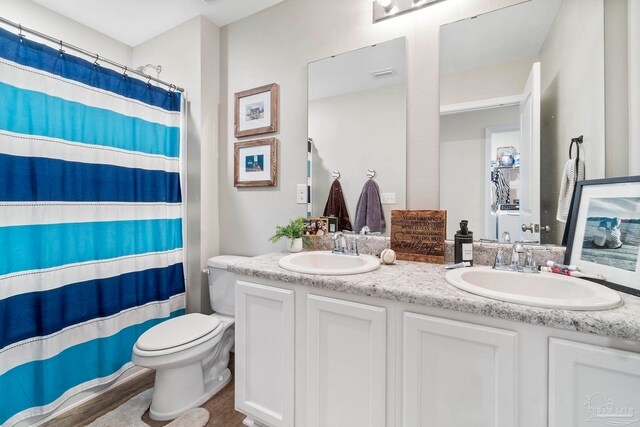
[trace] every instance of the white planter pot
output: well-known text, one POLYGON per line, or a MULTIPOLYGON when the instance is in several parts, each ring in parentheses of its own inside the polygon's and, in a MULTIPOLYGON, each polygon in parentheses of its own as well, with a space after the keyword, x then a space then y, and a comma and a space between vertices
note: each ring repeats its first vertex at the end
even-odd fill
POLYGON ((290 252, 294 253, 301 252, 303 249, 303 239, 301 238, 297 238, 295 239, 289 239, 287 249, 290 252))

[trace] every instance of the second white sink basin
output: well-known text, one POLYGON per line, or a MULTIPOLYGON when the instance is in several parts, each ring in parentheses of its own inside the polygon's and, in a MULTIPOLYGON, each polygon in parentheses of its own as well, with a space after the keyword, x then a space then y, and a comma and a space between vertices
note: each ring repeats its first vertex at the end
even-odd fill
POLYGON ((377 258, 367 255, 352 256, 350 255, 334 254, 329 251, 315 251, 311 252, 302 252, 289 255, 284 257, 279 260, 279 266, 287 270, 300 273, 323 275, 347 275, 364 273, 378 269, 380 266, 380 262, 377 258))
POLYGON ((463 268, 449 271, 445 277, 447 282, 458 288, 477 295, 508 302, 540 307, 570 310, 604 310, 618 307, 621 303, 621 298, 618 293, 604 286, 586 280, 549 273, 535 274, 493 270, 489 267, 474 267, 472 268, 463 268))

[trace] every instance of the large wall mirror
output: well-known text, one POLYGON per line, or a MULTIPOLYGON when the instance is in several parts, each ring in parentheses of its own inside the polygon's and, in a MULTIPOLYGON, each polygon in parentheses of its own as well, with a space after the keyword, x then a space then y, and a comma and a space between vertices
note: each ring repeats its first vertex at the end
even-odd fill
POLYGON ((378 185, 382 199, 383 212, 386 222, 385 236, 390 232, 390 209, 404 209, 406 203, 406 44, 405 37, 392 40, 310 63, 308 67, 308 134, 312 142, 312 166, 311 213, 314 218, 323 216, 331 185, 336 178, 340 181, 351 223, 355 226, 356 206, 364 184, 369 178, 370 171, 375 171, 374 179, 378 185))
POLYGON ((581 137, 582 144, 575 142, 572 155, 574 169, 579 147, 579 162, 584 162, 586 179, 629 175, 638 159, 631 158, 634 124, 629 122, 629 113, 639 106, 640 100, 633 88, 638 57, 632 58, 640 47, 637 30, 640 16, 630 16, 636 0, 531 0, 486 14, 442 26, 440 33, 440 208, 448 210, 447 238, 453 238, 459 219, 468 219, 476 239, 497 239, 507 230, 513 239, 550 244, 560 244, 565 226, 562 217, 571 194, 563 196, 562 188, 572 140, 581 137))

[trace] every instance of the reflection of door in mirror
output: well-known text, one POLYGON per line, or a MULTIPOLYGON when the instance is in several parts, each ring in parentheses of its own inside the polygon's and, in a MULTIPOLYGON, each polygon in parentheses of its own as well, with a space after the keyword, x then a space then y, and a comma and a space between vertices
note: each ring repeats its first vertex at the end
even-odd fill
MULTIPOLYGON (((503 228, 518 225, 516 238, 559 244, 566 224, 556 219, 564 167, 569 159, 569 146, 572 138, 584 135, 580 155, 586 166, 586 179, 629 175, 640 157, 631 155, 640 151, 633 137, 635 122, 627 119, 640 103, 634 71, 640 67, 632 46, 638 46, 640 17, 631 16, 640 2, 628 0, 532 0, 486 14, 442 26, 440 37, 440 162, 440 208, 448 210, 449 223, 455 224, 461 219, 469 219, 477 237, 495 239, 503 222, 503 228), (498 153, 483 154, 486 134, 497 127, 520 125, 519 180, 515 183, 507 177, 497 180, 510 160, 498 158, 498 153), (536 111, 526 97, 536 91, 525 90, 533 65, 539 61, 539 116, 527 114, 536 111), (501 199, 506 209, 487 203, 486 191, 491 191, 493 196, 514 193, 514 188, 505 190, 495 182, 517 186, 518 201, 501 199), (508 210, 508 221, 502 221, 501 213, 508 210), (546 225, 552 231, 539 233, 546 225), (539 137, 539 155, 536 146, 539 137)), ((447 229, 447 237, 451 239, 456 227, 447 229)))
POLYGON ((390 209, 404 209, 406 204, 406 73, 405 38, 400 38, 310 63, 309 68, 308 135, 313 139, 312 166, 311 213, 313 217, 323 216, 329 193, 336 171, 340 183, 351 222, 355 226, 356 208, 363 186, 368 179, 367 170, 374 170, 381 196, 386 195, 383 199, 382 210, 387 224, 385 235, 390 231, 390 209))

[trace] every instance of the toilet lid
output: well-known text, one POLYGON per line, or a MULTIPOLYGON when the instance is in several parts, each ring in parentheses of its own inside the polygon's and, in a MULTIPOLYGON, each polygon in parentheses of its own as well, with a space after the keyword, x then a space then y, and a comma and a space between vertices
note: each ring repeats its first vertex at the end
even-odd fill
POLYGON ((139 337, 136 345, 140 350, 154 351, 166 349, 183 345, 196 340, 214 331, 220 326, 220 322, 217 318, 198 313, 194 313, 170 319, 155 326, 148 330, 139 337))

